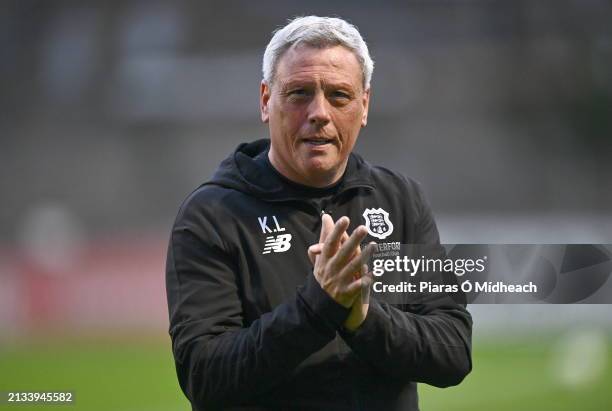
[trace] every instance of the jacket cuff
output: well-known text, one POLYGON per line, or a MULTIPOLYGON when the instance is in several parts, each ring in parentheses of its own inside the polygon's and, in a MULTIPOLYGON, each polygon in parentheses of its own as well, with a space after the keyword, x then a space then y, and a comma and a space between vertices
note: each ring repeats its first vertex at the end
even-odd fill
POLYGON ((340 329, 344 323, 349 314, 351 309, 345 307, 338 303, 325 292, 315 278, 314 274, 309 274, 304 285, 298 289, 298 293, 310 311, 328 323, 333 329, 340 329))
POLYGON ((360 341, 365 341, 373 339, 377 333, 376 329, 380 319, 384 316, 384 311, 378 302, 374 298, 370 298, 369 306, 367 316, 360 326, 355 331, 349 331, 343 327, 338 334, 348 343, 360 341))

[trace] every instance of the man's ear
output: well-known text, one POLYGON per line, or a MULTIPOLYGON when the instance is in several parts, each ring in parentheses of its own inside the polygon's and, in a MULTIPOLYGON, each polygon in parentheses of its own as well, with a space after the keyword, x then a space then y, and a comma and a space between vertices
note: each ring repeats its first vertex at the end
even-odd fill
POLYGON ((261 119, 263 123, 268 123, 269 119, 269 114, 268 105, 270 97, 271 90, 267 83, 263 79, 260 86, 260 105, 261 119))
POLYGON ((369 102, 371 90, 371 88, 367 88, 364 92, 362 97, 363 111, 361 123, 361 126, 364 127, 367 125, 368 112, 369 106, 369 102))

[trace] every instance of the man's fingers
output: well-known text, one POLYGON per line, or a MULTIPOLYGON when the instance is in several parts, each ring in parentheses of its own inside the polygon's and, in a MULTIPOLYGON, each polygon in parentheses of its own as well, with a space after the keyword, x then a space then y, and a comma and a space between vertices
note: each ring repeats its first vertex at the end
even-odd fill
POLYGON ((345 243, 349 238, 349 236, 346 232, 346 230, 342 235, 340 242, 341 245, 345 243))
POLYGON ((347 287, 347 293, 350 294, 356 294, 361 292, 365 290, 371 284, 371 280, 367 277, 364 276, 357 279, 351 282, 347 287))
POLYGON ((359 245, 365 237, 367 233, 365 226, 358 226, 353 232, 349 238, 341 247, 337 253, 334 257, 334 263, 341 267, 347 261, 356 253, 356 249, 359 249, 359 245))
POLYGON ((370 290, 370 286, 372 285, 373 281, 372 275, 367 273, 367 268, 365 265, 363 268, 363 275, 358 278, 353 279, 353 280, 347 287, 347 293, 349 294, 361 292, 359 297, 362 304, 367 304, 369 300, 370 290))
POLYGON ((319 255, 320 254, 322 250, 323 244, 319 243, 312 245, 308 248, 308 255, 309 259, 313 265, 315 264, 317 255, 319 255))
POLYGON ((334 227, 334 225, 332 217, 328 214, 323 214, 322 217, 321 222, 322 220, 322 225, 320 234, 319 243, 324 243, 327 238, 327 237, 332 231, 334 227))
POLYGON ((373 277, 369 274, 367 274, 367 268, 365 272, 364 270, 364 273, 361 278, 363 279, 362 284, 363 286, 367 288, 368 287, 373 283, 373 277))
POLYGON ((362 280, 362 293, 361 297, 362 303, 367 304, 369 303, 370 295, 371 291, 371 287, 374 281, 372 273, 368 271, 368 268, 366 264, 363 271, 362 280))
MULTIPOLYGON (((315 264, 317 255, 321 254, 324 243, 318 243, 310 246, 307 251, 308 251, 308 255, 309 259, 313 265, 315 264)), ((345 231, 342 235, 340 242, 341 245, 345 243, 349 238, 348 234, 345 231)), ((360 254, 361 252, 360 248, 357 248, 354 255, 351 256, 351 258, 356 254, 360 254)))
POLYGON ((342 236, 342 233, 346 231, 350 222, 348 217, 342 216, 336 223, 333 229, 326 239, 324 243, 322 253, 325 257, 329 258, 333 256, 337 251, 340 245, 340 241, 342 236))
POLYGON ((356 256, 347 264, 340 270, 339 275, 344 278, 345 277, 352 278, 356 275, 361 278, 362 259, 360 256, 356 256))
MULTIPOLYGON (((309 259, 313 265, 315 264, 317 255, 321 254, 324 243, 319 243, 311 245, 308 249, 308 253, 309 259)), ((349 238, 348 233, 347 235, 346 230, 342 235, 340 242, 340 245, 344 244, 349 238)), ((361 254, 361 249, 357 248, 351 258, 355 255, 361 254)))
POLYGON ((342 269, 338 274, 342 277, 348 277, 352 278, 355 273, 359 273, 359 276, 362 276, 367 273, 367 263, 371 256, 375 248, 375 243, 369 243, 363 250, 360 255, 355 255, 342 269), (366 271, 363 271, 365 265, 366 271))
POLYGON ((362 253, 362 260, 363 264, 367 264, 373 253, 376 251, 377 245, 375 242, 370 242, 363 248, 362 253))

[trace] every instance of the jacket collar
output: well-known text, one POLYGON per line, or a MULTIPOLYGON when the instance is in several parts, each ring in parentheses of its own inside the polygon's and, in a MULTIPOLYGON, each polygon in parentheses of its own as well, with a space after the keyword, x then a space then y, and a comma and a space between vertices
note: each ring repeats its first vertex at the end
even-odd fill
MULTIPOLYGON (((270 145, 270 139, 262 139, 253 142, 240 144, 234 152, 220 164, 212 179, 204 184, 212 184, 235 189, 268 201, 284 201, 296 199, 313 198, 320 196, 328 190, 304 186, 289 181, 274 170, 267 159, 267 155, 270 145)), ((346 170, 338 186, 336 195, 357 188, 374 189, 375 187, 371 174, 371 166, 357 154, 351 153, 348 160, 346 170)))

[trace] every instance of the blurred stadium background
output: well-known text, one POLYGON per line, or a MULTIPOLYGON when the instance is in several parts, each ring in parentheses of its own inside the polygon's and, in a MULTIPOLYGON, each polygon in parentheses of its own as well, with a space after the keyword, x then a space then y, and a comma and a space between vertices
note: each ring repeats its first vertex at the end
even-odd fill
MULTIPOLYGON (((0 390, 70 390, 76 392, 75 410, 189 410, 176 382, 169 343, 163 278, 166 240, 179 204, 238 143, 267 136, 266 128, 259 123, 258 94, 261 55, 273 29, 293 15, 340 15, 358 26, 368 41, 376 64, 370 120, 358 143, 358 151, 371 161, 408 174, 423 183, 436 214, 444 243, 612 243, 612 3, 601 0, 515 1, 474 0, 385 2, 353 1, 348 5, 319 0, 303 1, 60 1, 8 0, 0 7, 0 142, 0 390)), ((474 306, 474 371, 461 386, 445 390, 420 387, 423 410, 603 410, 612 407, 612 309, 605 305, 564 306, 474 306)))

